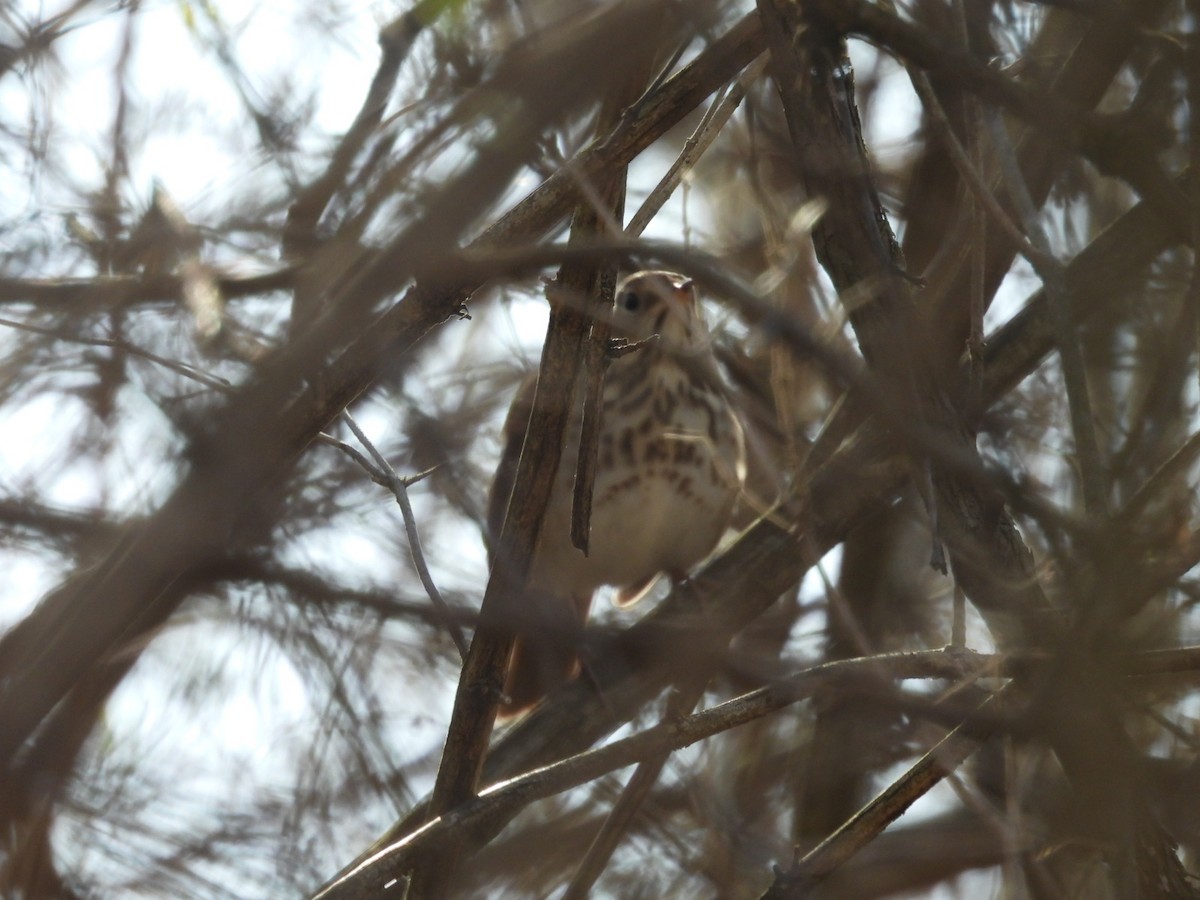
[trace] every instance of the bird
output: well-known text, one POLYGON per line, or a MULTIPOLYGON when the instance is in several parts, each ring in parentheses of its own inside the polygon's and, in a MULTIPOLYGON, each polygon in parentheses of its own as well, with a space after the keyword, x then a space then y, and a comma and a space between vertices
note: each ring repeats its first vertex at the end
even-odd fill
MULTIPOLYGON (((586 621, 595 591, 603 585, 617 586, 616 605, 633 605, 665 574, 677 582, 712 552, 727 528, 746 475, 743 429, 721 381, 709 331, 702 316, 695 283, 681 274, 663 271, 639 271, 617 284, 611 316, 612 332, 629 350, 611 361, 605 375, 587 555, 570 540, 571 509, 583 411, 582 390, 575 396, 559 467, 532 560, 500 707, 501 718, 512 718, 535 704, 550 690, 580 673, 576 636, 586 621)), ((503 428, 503 450, 488 503, 488 529, 495 547, 512 489, 523 440, 531 413, 537 373, 532 373, 518 390, 503 428)))

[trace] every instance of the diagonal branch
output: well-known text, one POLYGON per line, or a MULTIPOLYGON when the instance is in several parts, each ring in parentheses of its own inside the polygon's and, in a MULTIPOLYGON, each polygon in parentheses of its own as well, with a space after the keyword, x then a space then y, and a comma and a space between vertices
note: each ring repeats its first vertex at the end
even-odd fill
POLYGON ((0 758, 7 764, 47 714, 89 667, 170 614, 179 600, 168 588, 185 573, 222 555, 255 503, 270 502, 270 487, 279 484, 299 454, 336 413, 370 384, 386 351, 403 353, 453 311, 455 299, 444 294, 399 305, 384 328, 371 321, 374 306, 413 274, 414 262, 424 257, 427 268, 437 272, 429 241, 456 247, 458 236, 497 196, 531 151, 536 136, 603 86, 594 76, 627 50, 628 13, 604 13, 586 21, 574 38, 553 43, 524 58, 527 64, 496 74, 508 96, 541 96, 542 102, 491 112, 508 116, 460 175, 439 190, 437 198, 364 267, 317 324, 263 363, 255 379, 234 395, 189 453, 192 465, 173 494, 154 515, 129 529, 103 561, 70 577, 0 641, 0 758), (540 73, 543 66, 574 74, 546 87, 540 73), (323 370, 321 362, 349 341, 349 349, 323 370))
MULTIPOLYGON (((593 361, 587 399, 592 405, 591 423, 585 407, 584 426, 591 425, 590 460, 585 442, 580 443, 579 474, 594 474, 598 416, 603 387, 600 360, 589 346, 607 347, 607 328, 592 336, 593 322, 603 323, 606 297, 610 305, 616 270, 611 265, 565 264, 555 285, 546 287, 552 308, 528 424, 502 526, 496 540, 493 566, 480 611, 481 626, 476 632, 462 672, 431 803, 431 812, 437 815, 475 796, 495 719, 515 634, 508 623, 527 581, 566 442, 578 377, 590 357, 593 361), (563 295, 583 300, 582 305, 554 300, 563 295)), ((574 243, 592 237, 608 220, 624 212, 625 168, 615 166, 594 184, 597 200, 582 199, 573 216, 571 238, 574 243)), ((605 133, 622 108, 641 94, 656 45, 633 42, 634 50, 626 55, 629 72, 613 82, 599 114, 598 126, 605 133)), ((409 891, 415 898, 443 897, 464 847, 453 841, 441 853, 424 858, 411 874, 409 891)), ((647 34, 658 32, 664 23, 652 8, 630 25, 647 34)), ((590 511, 591 477, 579 479, 586 492, 586 505, 579 507, 580 492, 575 493, 576 509, 590 511)), ((581 540, 586 549, 586 521, 581 540)))
MULTIPOLYGON (((895 440, 869 422, 832 453, 807 481, 807 495, 778 504, 620 638, 600 651, 589 668, 592 677, 566 685, 498 740, 484 766, 483 783, 495 783, 586 749, 618 727, 667 685, 691 678, 709 663, 676 652, 695 632, 698 609, 718 644, 740 631, 786 592, 794 589, 811 564, 843 539, 853 525, 893 495, 910 469, 895 456, 895 440)), ((1144 202, 1124 215, 1067 266, 1066 277, 1071 288, 1072 314, 1080 319, 1100 313, 1164 249, 1177 240, 1177 222, 1161 220, 1144 202)), ((983 403, 986 407, 996 402, 1053 350, 1053 337, 1040 291, 986 347, 983 403)), ((420 805, 373 846, 372 853, 418 827, 427 819, 420 805)))

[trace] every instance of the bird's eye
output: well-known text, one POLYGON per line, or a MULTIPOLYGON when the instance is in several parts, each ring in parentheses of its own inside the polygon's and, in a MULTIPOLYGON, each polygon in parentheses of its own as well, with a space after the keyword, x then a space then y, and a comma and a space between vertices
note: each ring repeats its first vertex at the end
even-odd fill
POLYGON ((640 297, 634 291, 625 291, 618 300, 621 307, 628 311, 635 311, 640 307, 641 303, 640 297))

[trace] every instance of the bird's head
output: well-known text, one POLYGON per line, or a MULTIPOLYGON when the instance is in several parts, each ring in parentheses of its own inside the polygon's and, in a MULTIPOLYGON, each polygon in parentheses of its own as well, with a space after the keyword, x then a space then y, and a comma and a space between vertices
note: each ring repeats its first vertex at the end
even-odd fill
POLYGON ((632 274, 619 283, 614 296, 613 325, 614 336, 634 343, 659 335, 665 353, 688 354, 709 349, 709 335, 701 316, 694 281, 682 275, 664 271, 645 271, 632 274))

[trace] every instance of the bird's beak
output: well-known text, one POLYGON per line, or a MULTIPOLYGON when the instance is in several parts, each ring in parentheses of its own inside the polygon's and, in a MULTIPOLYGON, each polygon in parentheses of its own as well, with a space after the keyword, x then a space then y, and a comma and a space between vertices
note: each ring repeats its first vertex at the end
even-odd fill
POLYGON ((694 281, 689 278, 673 284, 675 297, 686 307, 694 307, 696 302, 696 291, 694 281))

